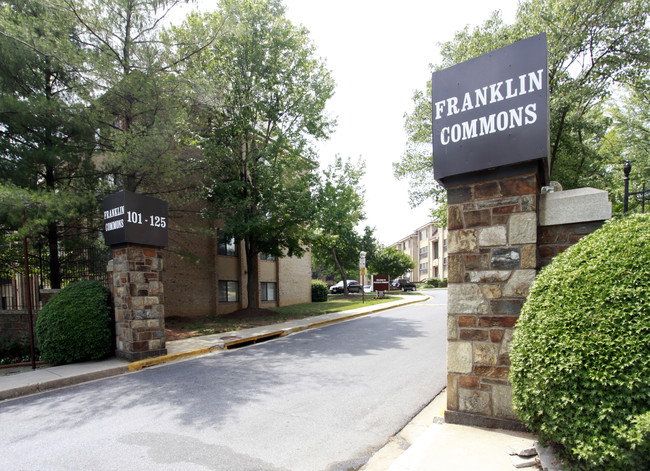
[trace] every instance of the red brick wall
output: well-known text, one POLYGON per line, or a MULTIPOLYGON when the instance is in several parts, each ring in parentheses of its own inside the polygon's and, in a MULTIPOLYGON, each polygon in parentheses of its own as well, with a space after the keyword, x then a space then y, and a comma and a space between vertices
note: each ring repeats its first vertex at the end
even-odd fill
POLYGON ((538 246, 540 262, 539 263, 540 268, 549 264, 553 258, 577 242, 583 237, 602 227, 605 221, 596 221, 594 222, 578 223, 563 225, 540 227, 538 233, 538 246))

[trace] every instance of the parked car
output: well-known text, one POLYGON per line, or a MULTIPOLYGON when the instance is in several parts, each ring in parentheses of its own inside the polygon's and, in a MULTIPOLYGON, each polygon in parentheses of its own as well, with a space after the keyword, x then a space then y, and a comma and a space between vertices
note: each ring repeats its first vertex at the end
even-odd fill
POLYGON ((406 279, 396 279, 392 281, 392 285, 394 289, 400 289, 403 291, 416 291, 416 284, 406 279))
MULTIPOLYGON (((359 282, 355 280, 348 280, 347 283, 348 288, 348 292, 353 293, 359 293, 363 290, 363 286, 359 282)), ((344 293, 343 281, 339 281, 338 283, 330 287, 330 294, 344 293)))

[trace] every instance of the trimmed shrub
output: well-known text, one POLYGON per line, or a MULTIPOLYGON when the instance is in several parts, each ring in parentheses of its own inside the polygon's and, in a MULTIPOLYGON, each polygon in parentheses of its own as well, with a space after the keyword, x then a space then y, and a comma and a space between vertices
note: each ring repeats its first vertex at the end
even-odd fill
POLYGON ((329 293, 329 289, 327 285, 323 281, 317 280, 312 280, 312 302, 323 302, 327 301, 327 298, 329 293))
POLYGON ((425 286, 423 287, 427 287, 442 288, 447 287, 448 283, 447 284, 447 279, 441 279, 437 278, 433 277, 435 278, 430 278, 424 281, 425 286))
POLYGON ((513 404, 520 419, 530 428, 538 433, 542 441, 558 444, 569 462, 567 468, 619 470, 650 469, 650 217, 639 215, 609 222, 603 228, 584 238, 561 254, 542 270, 533 285, 518 322, 512 344, 510 378, 513 390, 513 404))
POLYGON ((440 286, 441 280, 438 278, 433 277, 435 278, 430 278, 425 281, 425 284, 436 288, 440 286))
POLYGON ((36 331, 42 360, 55 365, 85 360, 96 360, 104 358, 112 353, 112 344, 110 324, 111 320, 110 313, 109 292, 99 281, 79 281, 69 285, 53 296, 40 312, 37 320, 36 331))

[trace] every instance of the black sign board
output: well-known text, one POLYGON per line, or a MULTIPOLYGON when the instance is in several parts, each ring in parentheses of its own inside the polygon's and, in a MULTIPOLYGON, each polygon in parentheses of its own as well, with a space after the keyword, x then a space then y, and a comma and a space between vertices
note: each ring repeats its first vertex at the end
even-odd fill
POLYGON ((126 191, 121 191, 105 198, 103 203, 104 209, 104 229, 105 243, 110 246, 130 243, 158 247, 166 247, 168 243, 168 234, 167 230, 168 218, 168 205, 166 201, 160 199, 126 191))
POLYGON ((546 34, 540 34, 432 74, 432 102, 434 177, 443 185, 449 177, 531 161, 541 161, 547 169, 549 155, 548 72, 546 34))

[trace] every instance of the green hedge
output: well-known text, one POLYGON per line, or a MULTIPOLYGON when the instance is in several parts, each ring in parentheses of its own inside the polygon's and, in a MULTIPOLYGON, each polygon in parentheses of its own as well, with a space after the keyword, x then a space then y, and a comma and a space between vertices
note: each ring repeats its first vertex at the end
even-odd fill
POLYGON ((323 281, 317 280, 312 280, 312 302, 323 302, 327 301, 327 298, 329 293, 329 289, 327 285, 323 281))
POLYGON ((55 365, 85 360, 97 360, 109 356, 112 352, 112 342, 110 325, 111 321, 108 290, 98 281, 79 281, 69 285, 52 297, 39 313, 36 328, 36 332, 42 360, 55 365))
POLYGON ((626 470, 650 469, 650 216, 636 216, 610 222, 557 257, 537 277, 519 318, 512 345, 510 379, 513 390, 513 404, 521 420, 540 435, 540 440, 559 444, 572 469, 626 470))
POLYGON ((447 287, 448 284, 447 279, 443 279, 437 278, 433 277, 435 278, 430 278, 426 280, 425 279, 424 286, 426 287, 430 287, 439 288, 447 287))

